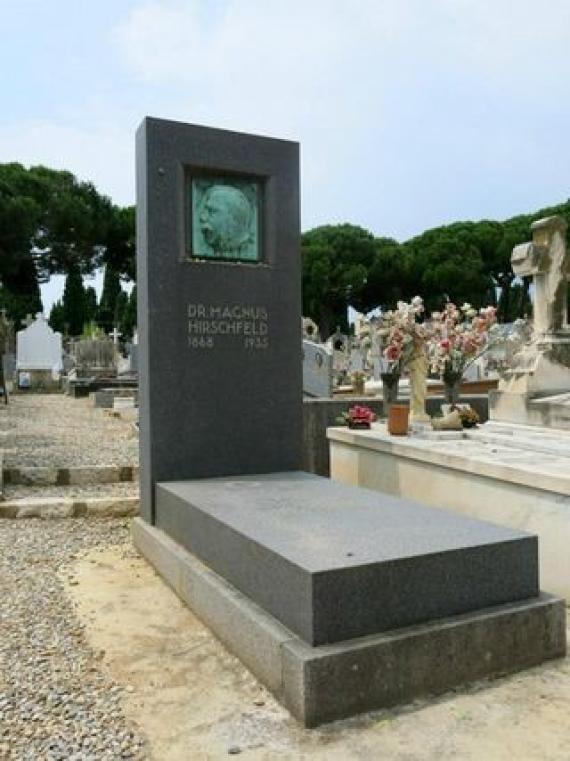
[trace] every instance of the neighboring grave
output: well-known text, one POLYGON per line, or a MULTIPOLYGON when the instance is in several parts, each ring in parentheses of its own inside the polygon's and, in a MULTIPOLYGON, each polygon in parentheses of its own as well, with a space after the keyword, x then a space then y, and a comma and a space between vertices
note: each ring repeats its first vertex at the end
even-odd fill
POLYGON ((17 333, 16 367, 19 387, 33 389, 52 390, 59 387, 62 367, 62 339, 61 334, 52 330, 42 313, 38 313, 35 320, 30 322, 28 326, 17 333))
POLYGON ((337 384, 343 381, 350 368, 349 355, 349 340, 348 336, 342 333, 338 327, 334 334, 330 336, 326 343, 332 352, 333 362, 333 372, 335 380, 337 384))
POLYGON ((302 331, 303 339, 311 341, 315 343, 320 343, 320 332, 317 324, 310 318, 302 317, 302 331))
POLYGON ((135 330, 132 341, 127 344, 127 350, 128 368, 127 372, 135 375, 138 374, 138 335, 135 330))
POLYGON ((360 372, 364 372, 365 366, 365 360, 364 353, 360 345, 355 341, 352 345, 350 350, 349 361, 349 368, 351 373, 360 372))
POLYGON ((107 337, 103 338, 84 338, 76 340, 70 349, 75 362, 76 377, 81 378, 114 377, 117 372, 117 350, 112 338, 107 337))
POLYGON ((490 393, 490 416, 492 420, 529 424, 548 424, 548 417, 538 417, 532 403, 542 397, 570 392, 570 328, 568 322, 568 279, 570 272, 570 258, 566 248, 566 222, 562 217, 554 216, 537 221, 531 225, 534 240, 516 246, 513 250, 511 260, 514 274, 518 276, 532 276, 534 288, 533 311, 533 332, 530 341, 513 357, 512 366, 500 381, 498 390, 490 393))
POLYGON ((312 725, 448 689, 474 679, 515 670, 564 653, 565 609, 562 600, 538 594, 538 549, 535 537, 338 484, 297 470, 301 460, 301 419, 299 167, 298 144, 153 119, 145 119, 137 134, 137 274, 140 341, 141 518, 134 521, 135 544, 190 606, 303 723, 312 725))
POLYGON ((303 340, 303 392, 306 396, 323 398, 322 397, 332 397, 333 387, 332 355, 330 351, 325 345, 312 342, 308 340, 303 340))
POLYGON ((12 390, 16 367, 16 361, 14 331, 13 323, 7 317, 7 311, 3 308, 0 312, 0 387, 2 387, 2 392, 7 400, 6 394, 12 390))

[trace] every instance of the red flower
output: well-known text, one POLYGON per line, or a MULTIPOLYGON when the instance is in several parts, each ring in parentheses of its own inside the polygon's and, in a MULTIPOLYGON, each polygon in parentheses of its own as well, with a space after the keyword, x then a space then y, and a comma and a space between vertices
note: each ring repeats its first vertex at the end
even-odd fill
POLYGON ((356 421, 360 421, 373 422, 376 420, 376 416, 373 411, 369 408, 365 406, 361 405, 355 405, 354 407, 350 408, 348 414, 351 420, 356 421))

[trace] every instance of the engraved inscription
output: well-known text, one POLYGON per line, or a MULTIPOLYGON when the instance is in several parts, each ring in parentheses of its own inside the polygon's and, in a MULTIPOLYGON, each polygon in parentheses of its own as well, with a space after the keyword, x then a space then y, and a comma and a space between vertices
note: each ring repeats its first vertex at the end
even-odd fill
POLYGON ((188 344, 191 349, 211 349, 216 347, 233 346, 237 345, 250 350, 263 350, 269 348, 269 325, 267 308, 263 306, 235 303, 231 304, 216 304, 190 303, 187 310, 188 328, 188 344))

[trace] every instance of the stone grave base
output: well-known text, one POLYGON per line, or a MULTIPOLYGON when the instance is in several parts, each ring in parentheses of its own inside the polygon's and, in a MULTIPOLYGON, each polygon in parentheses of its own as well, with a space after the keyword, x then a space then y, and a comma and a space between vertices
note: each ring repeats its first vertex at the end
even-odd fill
POLYGON ((67 378, 64 383, 64 389, 68 395, 74 398, 83 398, 89 396, 90 393, 98 391, 102 389, 124 389, 130 391, 131 395, 136 394, 138 387, 138 382, 136 378, 93 377, 67 378))
POLYGON ((51 370, 20 370, 18 373, 18 379, 17 388, 13 390, 22 393, 30 392, 47 393, 51 393, 58 392, 61 388, 61 381, 59 377, 54 378, 51 370), (28 375, 29 381, 29 385, 20 386, 19 374, 28 375))
POLYGON ((154 527, 137 521, 134 531, 136 545, 185 601, 302 722, 310 726, 443 691, 475 679, 519 669, 565 652, 565 608, 562 601, 539 594, 537 537, 365 489, 357 489, 301 471, 157 483, 154 527))
POLYGON ((433 433, 428 438, 389 436, 383 423, 373 424, 371 431, 354 431, 338 427, 328 428, 331 460, 331 477, 336 481, 418 501, 475 518, 537 534, 540 542, 540 579, 545 589, 570 599, 570 432, 508 423, 489 422, 479 427, 461 432, 433 433))
POLYGON ((570 392, 553 394, 517 393, 506 391, 492 391, 489 395, 490 417, 497 422, 508 422, 525 425, 531 425, 562 430, 570 430, 570 392))
POLYGON ((107 409, 113 409, 115 406, 115 400, 119 399, 132 400, 133 406, 137 403, 138 391, 136 388, 102 388, 94 392, 94 406, 97 407, 107 409))
POLYGON ((563 600, 548 595, 495 606, 473 612, 329 645, 310 646, 160 530, 139 519, 133 521, 134 544, 178 595, 213 632, 291 712, 296 718, 309 727, 362 712, 401 704, 421 696, 438 694, 472 681, 513 672, 565 654, 565 609, 563 600))

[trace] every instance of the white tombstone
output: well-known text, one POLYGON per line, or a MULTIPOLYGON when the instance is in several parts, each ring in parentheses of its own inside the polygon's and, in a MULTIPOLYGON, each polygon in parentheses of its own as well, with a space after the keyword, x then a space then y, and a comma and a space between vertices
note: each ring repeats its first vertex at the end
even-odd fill
POLYGON ((349 337, 341 333, 338 327, 337 331, 327 339, 326 346, 333 352, 333 369, 337 372, 343 372, 348 370, 349 364, 349 337))
POLYGON ((305 395, 313 397, 331 397, 333 388, 332 351, 324 345, 303 339, 303 391, 305 395))
POLYGON ((359 347, 354 347, 350 349, 349 362, 350 372, 364 372, 365 362, 362 349, 359 347))
POLYGON ((302 335, 304 340, 308 340, 316 343, 320 343, 320 334, 318 326, 311 318, 302 317, 302 335))
POLYGON ((38 313, 35 320, 27 327, 17 332, 17 346, 16 369, 20 371, 49 371, 53 373, 59 373, 62 369, 62 338, 61 334, 52 330, 42 313, 38 313))

